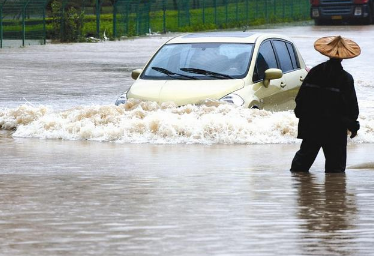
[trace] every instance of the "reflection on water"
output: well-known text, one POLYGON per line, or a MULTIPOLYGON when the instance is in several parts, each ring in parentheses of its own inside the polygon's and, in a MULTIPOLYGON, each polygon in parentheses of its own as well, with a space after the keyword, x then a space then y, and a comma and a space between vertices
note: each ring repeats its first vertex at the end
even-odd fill
POLYGON ((297 188, 299 197, 297 201, 299 206, 298 209, 299 211, 298 216, 304 223, 300 225, 304 230, 303 238, 306 243, 302 245, 305 250, 314 254, 320 252, 322 256, 328 253, 338 255, 352 255, 353 251, 352 248, 354 241, 352 233, 345 231, 353 230, 354 220, 356 219, 357 209, 356 201, 354 195, 348 192, 346 188, 346 174, 326 174, 324 182, 319 182, 313 174, 294 174, 295 186, 297 188), (347 243, 351 246, 346 247, 347 243))
MULTIPOLYGON (((310 176, 293 176, 288 169, 297 145, 211 145, 149 145, 27 139, 15 139, 7 132, 1 131, 0 136, 0 237, 1 255, 32 256, 68 255, 73 256, 100 255, 198 255, 252 255, 256 256, 285 255, 297 256, 304 255, 337 255, 358 256, 371 255, 374 233, 374 205, 372 200, 374 173, 367 170, 347 170, 347 176, 325 175, 323 171, 324 158, 317 159, 310 176)), ((373 151, 371 145, 361 145, 358 150, 373 151)), ((353 160, 361 157, 354 152, 350 156, 353 160)))

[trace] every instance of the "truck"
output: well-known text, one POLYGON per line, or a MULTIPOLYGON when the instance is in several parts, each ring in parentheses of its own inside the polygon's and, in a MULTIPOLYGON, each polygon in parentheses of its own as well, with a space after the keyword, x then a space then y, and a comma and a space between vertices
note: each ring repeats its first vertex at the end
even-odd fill
POLYGON ((321 25, 339 22, 342 23, 353 23, 372 24, 374 20, 374 0, 310 0, 311 5, 310 12, 311 17, 314 21, 316 25, 321 25))

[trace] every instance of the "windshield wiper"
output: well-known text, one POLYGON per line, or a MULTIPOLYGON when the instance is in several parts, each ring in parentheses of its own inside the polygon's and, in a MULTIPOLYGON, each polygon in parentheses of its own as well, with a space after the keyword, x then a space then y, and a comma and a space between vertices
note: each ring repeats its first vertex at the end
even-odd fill
POLYGON ((228 75, 211 71, 195 68, 181 68, 182 71, 190 73, 201 74, 206 76, 210 76, 216 78, 221 78, 232 79, 234 78, 228 75))
POLYGON ((190 76, 177 73, 175 73, 164 68, 158 67, 152 67, 152 69, 161 73, 165 74, 170 77, 173 78, 178 78, 175 76, 183 77, 189 79, 194 79, 196 80, 197 78, 190 76))

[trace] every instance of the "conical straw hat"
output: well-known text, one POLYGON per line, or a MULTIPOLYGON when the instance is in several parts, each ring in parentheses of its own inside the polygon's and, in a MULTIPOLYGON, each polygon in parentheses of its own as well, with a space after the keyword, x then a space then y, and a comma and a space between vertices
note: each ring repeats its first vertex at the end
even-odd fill
POLYGON ((347 59, 356 57, 360 55, 361 51, 360 47, 353 41, 349 39, 344 38, 340 36, 332 36, 328 37, 324 37, 319 39, 314 43, 314 47, 317 51, 326 56, 332 58, 343 59, 347 59))

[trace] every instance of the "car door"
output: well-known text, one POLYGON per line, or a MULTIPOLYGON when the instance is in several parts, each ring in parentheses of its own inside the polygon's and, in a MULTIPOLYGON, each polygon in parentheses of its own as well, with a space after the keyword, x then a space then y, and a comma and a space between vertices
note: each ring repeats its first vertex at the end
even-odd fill
POLYGON ((294 47, 292 43, 287 41, 281 40, 273 40, 272 42, 274 47, 280 68, 283 74, 284 83, 281 87, 280 97, 279 102, 282 109, 294 109, 295 105, 295 98, 303 80, 306 75, 305 70, 301 70, 300 67, 299 62, 295 53, 294 47))
POLYGON ((285 83, 284 78, 277 79, 271 80, 269 86, 267 87, 264 86, 263 82, 265 75, 265 71, 270 68, 279 68, 274 49, 270 39, 262 43, 259 49, 256 59, 256 63, 252 79, 254 83, 253 89, 255 90, 255 96, 259 99, 261 108, 272 110, 278 110, 279 100, 283 99, 279 96, 285 83))

